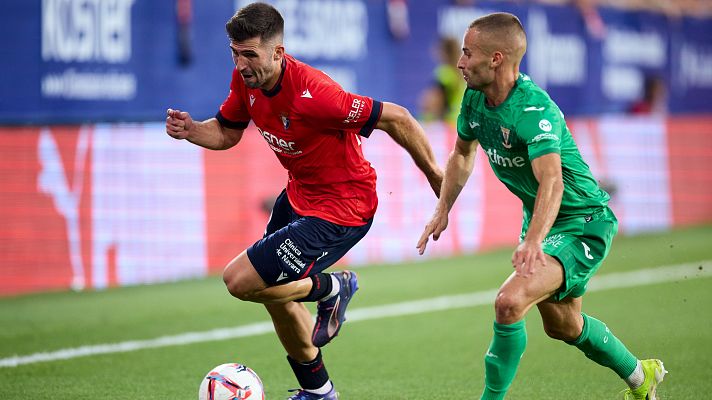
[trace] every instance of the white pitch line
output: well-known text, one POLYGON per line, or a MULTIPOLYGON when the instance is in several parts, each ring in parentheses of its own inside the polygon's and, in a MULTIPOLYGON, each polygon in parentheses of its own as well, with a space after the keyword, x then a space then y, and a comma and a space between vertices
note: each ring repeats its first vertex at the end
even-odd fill
MULTIPOLYGON (((17 366, 42 362, 47 362, 103 354, 117 353, 156 348, 255 336, 273 332, 272 322, 259 322, 241 326, 198 332, 189 332, 177 335, 157 337, 153 339, 94 345, 89 345, 21 356, 8 357, 0 359, 0 368, 17 366)), ((468 294, 452 295, 349 310, 348 319, 351 322, 417 314, 491 304, 497 292, 497 288, 468 294)), ((679 280, 712 277, 712 260, 706 261, 602 275, 594 277, 589 285, 588 292, 648 285, 679 280)))

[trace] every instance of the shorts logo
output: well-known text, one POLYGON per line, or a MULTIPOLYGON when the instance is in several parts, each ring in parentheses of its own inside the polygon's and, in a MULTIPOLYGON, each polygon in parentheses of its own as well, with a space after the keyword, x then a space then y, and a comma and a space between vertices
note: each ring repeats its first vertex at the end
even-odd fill
POLYGON ((583 245, 585 255, 587 259, 593 260, 594 258, 590 253, 590 248, 586 243, 582 242, 581 241, 582 247, 583 245))
POLYGON ((563 242, 564 236, 563 234, 555 234, 550 236, 546 237, 542 244, 550 246, 554 248, 558 248, 563 242))
POLYGON ((539 127, 542 131, 546 132, 550 132, 552 129, 552 125, 549 120, 543 119, 539 121, 539 127))
POLYGON ((502 143, 505 148, 510 149, 512 146, 510 142, 509 141, 510 133, 510 129, 500 126, 502 133, 503 137, 503 141, 502 143))
MULTIPOLYGON (((300 274, 307 264, 299 257, 302 255, 302 251, 298 248, 294 242, 293 243, 288 237, 284 242, 280 244, 276 250, 277 255, 285 265, 298 274, 300 274)), ((282 279, 280 274, 278 281, 282 279)))

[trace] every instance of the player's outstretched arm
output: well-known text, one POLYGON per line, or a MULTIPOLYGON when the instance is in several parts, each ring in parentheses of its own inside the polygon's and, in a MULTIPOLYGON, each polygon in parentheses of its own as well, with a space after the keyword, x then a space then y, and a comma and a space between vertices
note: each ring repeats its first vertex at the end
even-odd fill
POLYGON ((559 211, 564 189, 562 175, 561 159, 559 153, 551 153, 539 157, 532 160, 532 170, 539 184, 531 220, 525 238, 518 246, 512 256, 512 265, 521 276, 528 276, 533 273, 537 265, 537 261, 542 265, 546 265, 546 259, 542 249, 542 242, 548 234, 555 221, 559 211))
POLYGON ((465 141, 458 137, 454 148, 448 159, 439 199, 432 217, 430 221, 426 226, 416 246, 420 255, 424 254, 429 238, 432 234, 433 240, 437 240, 442 232, 447 228, 448 222, 448 214, 473 170, 476 151, 478 145, 478 141, 465 141))
POLYGON ((168 135, 176 139, 185 139, 197 145, 214 150, 223 150, 228 149, 236 145, 242 137, 243 131, 224 127, 214 118, 209 119, 205 121, 193 121, 189 113, 178 110, 168 109, 166 121, 166 131, 168 135))
POLYGON ((412 116, 406 108, 393 103, 383 102, 383 108, 380 119, 375 127, 384 131, 409 153, 418 167, 425 175, 431 187, 437 196, 439 196, 442 182, 443 174, 435 159, 434 154, 423 129, 417 121, 412 116))

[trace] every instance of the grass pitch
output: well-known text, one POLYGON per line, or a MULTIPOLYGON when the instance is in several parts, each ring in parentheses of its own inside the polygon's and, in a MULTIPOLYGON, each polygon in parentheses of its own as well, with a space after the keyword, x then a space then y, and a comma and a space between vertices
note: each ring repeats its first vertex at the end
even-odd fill
MULTIPOLYGON (((143 340, 267 321, 268 317, 261 306, 231 299, 218 276, 200 280, 82 293, 55 293, 0 299, 0 359, 78 347, 143 340)), ((491 338, 493 313, 491 303, 485 305, 348 322, 337 339, 323 350, 326 365, 343 399, 477 399, 483 387, 483 355, 491 338)), ((241 362, 256 370, 265 383, 267 400, 287 398, 286 389, 297 386, 275 334, 267 333, 237 338, 25 364, 15 367, 0 367, 0 399, 195 399, 202 376, 215 365, 227 362, 241 362)), ((662 399, 699 399, 712 393, 709 372, 712 368, 712 333, 708 326, 712 301, 712 279, 688 277, 669 282, 589 292, 584 299, 584 311, 607 323, 614 333, 640 358, 661 357, 670 373, 658 391, 662 399)), ((361 289, 350 306, 350 310, 448 295, 463 294, 496 289, 509 273, 510 249, 490 253, 426 262, 359 268, 361 289)), ((551 340, 542 332, 540 319, 535 310, 527 316, 528 346, 507 399, 615 399, 625 386, 612 371, 595 365, 571 346, 551 340)), ((637 237, 619 237, 598 275, 693 262, 705 269, 712 257, 712 225, 637 237)))

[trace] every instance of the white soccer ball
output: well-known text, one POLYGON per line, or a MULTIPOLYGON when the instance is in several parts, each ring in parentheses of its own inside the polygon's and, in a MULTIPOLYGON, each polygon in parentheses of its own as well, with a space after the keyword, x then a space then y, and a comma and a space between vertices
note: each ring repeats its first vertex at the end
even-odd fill
POLYGON ((257 374, 251 369, 243 365, 236 363, 229 363, 220 365, 212 369, 205 377, 200 385, 199 394, 199 400, 264 400, 264 391, 262 383, 257 374))

